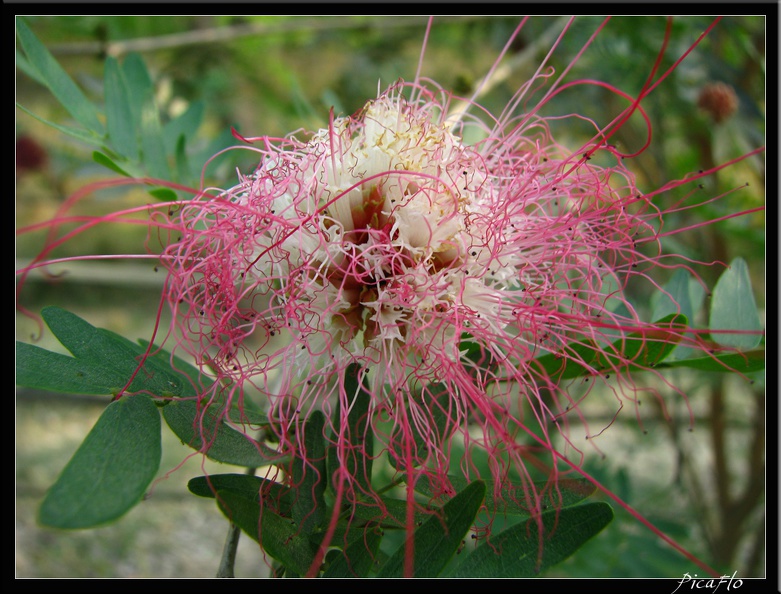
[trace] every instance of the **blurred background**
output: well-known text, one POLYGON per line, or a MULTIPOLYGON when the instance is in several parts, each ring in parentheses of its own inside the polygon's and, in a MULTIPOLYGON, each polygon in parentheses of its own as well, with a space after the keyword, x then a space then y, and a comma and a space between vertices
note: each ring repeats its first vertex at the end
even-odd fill
MULTIPOLYGON (((428 19, 424 17, 306 16, 51 17, 26 17, 24 21, 93 102, 103 106, 103 74, 107 55, 121 62, 134 52, 142 57, 151 75, 163 130, 184 113, 198 118, 197 133, 188 138, 189 170, 177 172, 181 182, 197 186, 203 163, 220 149, 233 145, 231 126, 244 136, 277 135, 326 127, 330 108, 338 115, 352 114, 393 81, 415 77, 428 19)), ((676 380, 685 390, 696 416, 695 432, 688 432, 688 411, 678 396, 669 397, 671 422, 652 406, 643 415, 644 435, 634 414, 623 415, 597 441, 602 454, 586 461, 588 470, 683 545, 724 573, 741 577, 765 576, 765 390, 763 373, 751 383, 722 375, 681 371, 676 380)), ((58 532, 36 526, 37 504, 108 403, 107 399, 50 394, 16 388, 16 577, 213 577, 216 572, 228 525, 212 501, 195 498, 186 489, 187 481, 200 473, 232 470, 194 458, 164 426, 164 455, 160 475, 148 498, 114 525, 90 531, 58 532)), ((643 154, 626 162, 643 193, 744 154, 765 143, 765 19, 761 16, 726 17, 643 103, 654 125, 652 143, 643 154)), ((34 313, 55 304, 133 340, 151 336, 163 279, 150 260, 68 264, 68 274, 55 280, 34 273, 27 281, 19 303, 34 313)), ((117 177, 92 159, 93 148, 16 109, 16 227, 50 219, 68 196, 89 182, 117 177)), ((613 17, 574 65, 574 58, 603 22, 602 18, 585 17, 574 20, 548 63, 559 73, 572 66, 565 80, 600 79, 636 95, 646 84, 664 39, 666 20, 661 17, 613 17)), ((509 38, 521 18, 464 16, 435 18, 420 72, 456 94, 470 96, 509 38)), ((699 571, 620 510, 609 528, 547 575, 574 577, 675 577, 699 571)), ((760 312, 765 308, 765 218, 761 211, 666 238, 665 249, 699 261, 746 259, 760 312)), ((765 205, 764 155, 758 155, 700 181, 700 191, 714 197, 749 183, 749 187, 712 203, 670 217, 667 228, 679 228, 765 205)), ((503 70, 479 102, 496 115, 516 89, 531 77, 567 23, 563 17, 532 17, 510 47, 503 70)), ((142 253, 147 231, 140 225, 104 225, 67 243, 53 255, 142 253)), ((599 87, 583 86, 556 96, 543 107, 542 115, 580 113, 605 126, 626 106, 599 87)), ((16 102, 45 121, 72 126, 69 114, 40 83, 17 67, 16 102)), ((658 72, 665 72, 693 43, 713 18, 676 17, 658 72)), ((146 189, 129 187, 93 194, 75 209, 93 215, 154 201, 146 189)), ((252 153, 234 150, 205 169, 205 185, 228 187, 253 168, 252 153)), ((240 543, 236 577, 261 577, 268 571, 255 545, 245 537, 240 543)), ((614 139, 621 149, 638 149, 646 140, 643 120, 634 116, 614 139)), ((45 236, 38 231, 16 237, 17 268, 38 254, 45 236)), ((587 129, 569 125, 555 129, 556 140, 567 146, 586 141, 587 129)), ((16 314, 16 339, 30 342, 39 331, 33 320, 16 314)), ((661 209, 695 189, 696 184, 655 197, 661 209)), ((701 266, 695 268, 711 289, 723 268, 701 266)), ((613 417, 610 401, 596 403, 589 415, 613 417)), ((36 343, 52 350, 63 350, 48 332, 36 343)), ((632 295, 641 310, 651 311, 647 295, 632 295)))

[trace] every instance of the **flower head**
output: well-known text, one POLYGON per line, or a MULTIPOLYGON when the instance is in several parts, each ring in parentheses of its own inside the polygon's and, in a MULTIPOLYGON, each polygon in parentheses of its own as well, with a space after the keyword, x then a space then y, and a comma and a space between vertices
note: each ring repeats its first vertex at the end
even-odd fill
MULTIPOLYGON (((289 440, 288 430, 314 410, 340 409, 347 415, 355 395, 340 390, 348 370, 359 369, 371 398, 371 429, 411 484, 425 476, 439 493, 450 492, 447 476, 451 463, 461 464, 466 475, 476 472, 468 460, 451 460, 453 439, 490 453, 497 489, 507 481, 508 471, 528 487, 524 458, 532 449, 553 449, 547 427, 566 423, 567 410, 577 408, 576 397, 538 362, 549 351, 588 366, 577 346, 607 344, 640 326, 620 292, 643 258, 636 243, 651 234, 647 204, 617 158, 609 168, 590 163, 594 147, 573 156, 554 143, 545 120, 533 114, 492 130, 475 120, 448 119, 447 98, 421 86, 398 83, 353 116, 334 119, 304 142, 293 137, 274 143, 264 138, 258 167, 229 190, 183 207, 184 235, 166 253, 172 275, 169 296, 192 354, 235 386, 253 386, 265 396, 280 429, 276 439, 289 440), (466 135, 481 139, 467 146, 466 135)), ((531 509, 541 505, 531 493, 519 490, 531 509)), ((617 356, 592 373, 625 364, 617 356)))

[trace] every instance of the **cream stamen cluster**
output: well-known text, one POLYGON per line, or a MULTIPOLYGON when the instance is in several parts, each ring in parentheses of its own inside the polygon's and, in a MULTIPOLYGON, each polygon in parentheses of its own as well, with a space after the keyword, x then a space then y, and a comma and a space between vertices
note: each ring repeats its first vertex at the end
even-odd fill
POLYGON ((400 351, 427 359, 442 355, 458 359, 458 340, 466 320, 479 317, 501 326, 501 292, 517 285, 511 273, 517 257, 501 256, 496 233, 489 235, 494 198, 482 156, 462 145, 430 109, 410 106, 399 94, 386 94, 369 104, 358 118, 340 118, 301 147, 293 161, 276 155, 267 157, 258 169, 231 197, 239 208, 267 214, 270 224, 260 233, 247 238, 254 246, 241 285, 254 284, 254 291, 266 284, 273 295, 269 307, 281 308, 294 301, 298 323, 284 329, 298 346, 296 364, 302 368, 330 366, 333 358, 378 363, 400 351), (483 274, 491 262, 498 275, 483 274))

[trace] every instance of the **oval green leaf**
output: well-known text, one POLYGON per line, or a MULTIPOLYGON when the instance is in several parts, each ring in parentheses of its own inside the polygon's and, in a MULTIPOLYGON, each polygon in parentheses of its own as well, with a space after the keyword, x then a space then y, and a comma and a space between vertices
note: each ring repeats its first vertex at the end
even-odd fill
POLYGON ((280 456, 269 448, 224 423, 220 415, 219 407, 213 407, 204 414, 203 407, 198 405, 195 400, 175 400, 163 407, 163 416, 168 425, 184 444, 198 451, 202 451, 208 458, 223 463, 250 468, 254 468, 282 462, 280 456))
POLYGON ((350 476, 354 477, 361 489, 367 492, 371 491, 371 482, 374 446, 374 440, 370 413, 371 396, 365 385, 365 377, 360 366, 353 364, 346 369, 344 377, 344 391, 348 406, 347 420, 346 426, 342 429, 343 405, 340 397, 334 417, 334 431, 342 434, 349 444, 348 448, 343 448, 341 458, 337 454, 337 449, 332 445, 328 448, 327 461, 330 477, 338 468, 344 468, 350 476))
POLYGON ((564 560, 580 548, 583 544, 602 530, 613 519, 613 510, 607 503, 596 502, 544 513, 541 517, 544 529, 543 548, 541 558, 538 522, 532 519, 522 522, 506 530, 480 545, 449 573, 446 577, 495 578, 512 578, 535 577, 549 567, 564 560))
POLYGON ((712 338, 721 345, 746 350, 756 347, 762 340, 761 332, 762 328, 753 293, 746 263, 742 258, 736 258, 718 280, 713 291, 709 325, 712 338), (719 332, 719 330, 725 330, 731 332, 719 332))
POLYGON ((188 482, 188 489, 194 494, 201 497, 215 498, 217 491, 231 492, 244 498, 260 502, 262 492, 264 502, 270 503, 275 512, 286 518, 291 517, 292 497, 293 493, 290 488, 278 482, 253 475, 245 474, 218 474, 207 476, 195 477, 188 482))
MULTIPOLYGON (((596 487, 588 480, 581 478, 563 478, 556 481, 536 481, 528 487, 530 494, 535 493, 534 498, 539 498, 544 508, 559 508, 572 506, 579 503, 596 492, 596 487)), ((486 510, 490 512, 496 511, 508 515, 528 517, 532 515, 529 508, 523 488, 515 485, 502 486, 500 492, 488 493, 485 503, 486 510)), ((436 493, 425 476, 416 482, 415 490, 430 497, 434 497, 436 493)), ((449 475, 448 479, 456 491, 460 491, 467 486, 468 482, 463 476, 449 475)), ((403 514, 397 514, 397 517, 404 518, 403 514)))
MULTIPOLYGON (((699 284, 692 279, 691 273, 684 269, 678 269, 664 286, 664 290, 656 293, 656 303, 653 310, 652 319, 659 319, 669 315, 679 313, 685 316, 689 320, 694 320, 696 311, 701 305, 704 292, 699 284)), ((693 350, 689 347, 679 345, 670 355, 669 359, 684 359, 692 355, 693 350)), ((693 334, 689 333, 685 336, 693 339, 693 334)))
POLYGON ((128 392, 145 392, 157 396, 195 396, 195 390, 190 381, 180 373, 170 368, 171 363, 160 354, 146 358, 143 365, 139 368, 146 350, 111 331, 96 328, 77 316, 61 308, 48 306, 42 310, 42 316, 60 343, 72 353, 73 358, 19 342, 17 346, 17 385, 69 393, 106 394, 118 394, 134 378, 127 388, 128 392))
POLYGON ((140 501, 159 468, 161 457, 161 425, 159 410, 146 394, 122 397, 109 405, 46 495, 40 507, 39 522, 45 526, 66 529, 90 528, 116 520, 140 501))

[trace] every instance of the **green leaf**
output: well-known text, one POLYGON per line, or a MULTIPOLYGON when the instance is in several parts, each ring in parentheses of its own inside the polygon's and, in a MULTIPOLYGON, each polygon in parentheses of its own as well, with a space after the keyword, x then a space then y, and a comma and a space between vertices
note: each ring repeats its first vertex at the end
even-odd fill
POLYGON ((182 134, 178 140, 175 147, 174 152, 177 180, 181 183, 188 183, 190 179, 190 168, 188 158, 186 151, 186 137, 182 134))
POLYGON ((686 315, 689 319, 693 318, 694 313, 689 295, 689 282, 691 275, 687 270, 682 269, 678 269, 664 286, 664 291, 660 291, 654 295, 655 300, 652 317, 654 319, 658 319, 671 314, 680 313, 686 315))
POLYGON ((599 346, 592 342, 570 344, 566 350, 559 353, 548 353, 534 360, 537 372, 544 374, 554 382, 563 379, 570 379, 586 375, 594 375, 595 371, 628 368, 634 371, 642 371, 656 366, 666 359, 681 340, 688 321, 687 316, 673 313, 655 322, 653 326, 643 331, 633 332, 609 345, 599 346))
POLYGON ((123 169, 107 156, 102 153, 98 151, 93 151, 92 156, 94 161, 99 164, 121 175, 128 177, 132 177, 128 172, 123 169))
POLYGON ((109 57, 105 60, 104 75, 105 103, 107 124, 109 140, 114 151, 132 161, 138 159, 138 148, 131 105, 131 100, 124 77, 123 73, 115 58, 109 57))
MULTIPOLYGON (((540 499, 544 509, 549 508, 556 508, 572 506, 591 496, 596 492, 596 488, 590 481, 580 478, 562 478, 555 481, 535 481, 529 489, 531 497, 540 499)), ((531 513, 525 501, 525 494, 522 488, 514 486, 503 486, 498 494, 489 493, 486 498, 485 505, 489 512, 497 511, 501 513, 516 516, 530 517, 531 513)), ((442 493, 435 492, 426 477, 420 477, 415 486, 415 490, 429 497, 439 497, 442 493)), ((456 492, 463 490, 468 484, 467 479, 459 475, 448 475, 448 478, 456 492)))
POLYGON ((40 348, 22 343, 17 343, 17 385, 66 393, 117 394, 126 386, 132 376, 133 380, 127 392, 147 392, 153 395, 168 397, 195 394, 194 389, 187 379, 150 356, 139 369, 139 364, 144 352, 139 346, 109 331, 96 328, 72 313, 58 307, 47 307, 42 310, 42 317, 59 341, 73 354, 74 358, 50 352, 40 348))
POLYGON ((16 342, 16 385, 62 393, 105 395, 118 392, 124 384, 122 376, 102 365, 88 363, 63 354, 55 353, 36 346, 21 342, 16 342))
POLYGON ((188 489, 197 496, 209 498, 215 498, 217 491, 231 492, 244 498, 260 502, 260 495, 263 494, 263 499, 266 505, 271 505, 274 511, 284 517, 291 517, 292 493, 290 488, 275 481, 248 474, 215 474, 217 475, 204 476, 193 478, 188 483, 188 489))
MULTIPOLYGON (((175 373, 184 375, 190 378, 195 385, 201 385, 205 384, 207 388, 212 382, 203 376, 200 370, 190 363, 177 356, 173 356, 158 345, 154 344, 150 347, 150 341, 143 339, 139 339, 138 342, 143 352, 151 352, 151 358, 163 366, 172 369, 175 373)), ((181 395, 188 396, 193 396, 197 393, 194 391, 183 391, 181 395)))
POLYGON ((261 516, 261 508, 258 502, 229 491, 217 491, 216 499, 219 507, 228 519, 261 545, 268 554, 288 568, 302 575, 306 574, 314 559, 318 549, 302 531, 288 519, 283 518, 265 507, 261 516))
POLYGON ((163 179, 170 179, 170 171, 163 139, 160 117, 154 94, 154 87, 145 64, 141 56, 135 53, 131 53, 125 59, 122 66, 122 70, 127 84, 129 95, 135 99, 131 103, 132 111, 136 129, 140 131, 141 140, 142 160, 147 170, 151 176, 163 179))
POLYGON ((594 374, 591 365, 597 352, 596 344, 590 341, 585 343, 570 343, 563 353, 549 353, 537 358, 533 362, 535 372, 540 372, 555 382, 561 379, 569 379, 594 374))
MULTIPOLYGON (((203 373, 193 365, 177 356, 173 356, 157 345, 153 345, 150 350, 151 358, 167 369, 172 369, 175 373, 190 377, 193 386, 203 386, 203 392, 207 391, 214 382, 209 378, 205 377, 203 373)), ((257 404, 246 396, 240 400, 240 405, 232 406, 228 412, 229 420, 239 424, 249 424, 261 426, 268 423, 267 413, 257 404)), ((188 397, 197 395, 195 389, 184 389, 181 395, 188 397)), ((137 340, 145 353, 149 347, 150 342, 143 339, 137 340)))
POLYGON ((299 436, 298 442, 303 444, 303 448, 294 458, 292 468, 292 479, 296 492, 292 512, 294 521, 299 524, 303 533, 308 535, 314 542, 319 543, 323 536, 328 518, 324 495, 328 483, 326 468, 326 451, 324 437, 325 418, 322 412, 314 411, 307 419, 303 426, 303 436, 299 436))
MULTIPOLYGON (((429 444, 433 442, 438 445, 447 444, 455 428, 453 424, 452 417, 448 410, 453 403, 447 385, 440 383, 432 383, 416 389, 411 400, 415 403, 416 409, 415 414, 425 420, 419 424, 412 424, 412 434, 414 442, 411 452, 413 466, 418 466, 424 463, 429 455, 429 444), (427 435, 421 435, 420 428, 427 428, 427 435)), ((394 452, 388 450, 388 459, 391 465, 399 471, 402 467, 394 452)), ((391 439, 397 443, 408 437, 400 435, 402 431, 401 427, 397 426, 391 439)))
POLYGON ((161 457, 161 425, 159 410, 147 395, 124 396, 109 405, 46 495, 40 507, 39 520, 45 526, 68 529, 89 528, 116 520, 140 501, 159 468, 161 457))
POLYGON ((224 130, 202 147, 191 156, 191 161, 197 163, 204 163, 204 170, 206 175, 214 175, 219 168, 227 161, 230 161, 230 166, 234 166, 234 161, 230 153, 226 152, 219 153, 229 147, 234 146, 236 140, 229 128, 224 130))
POLYGON ((16 67, 28 76, 43 86, 47 85, 36 69, 32 66, 23 53, 16 49, 15 53, 16 67))
MULTIPOLYGON (((486 491, 485 482, 475 481, 443 506, 441 514, 434 514, 414 532, 413 549, 413 577, 437 577, 453 556, 460 545, 464 536, 473 524, 478 511, 484 500, 486 491)), ((406 542, 398 549, 382 567, 378 573, 378 577, 403 577, 406 553, 406 542)))
POLYGON ((148 191, 148 193, 157 199, 164 202, 169 202, 177 200, 177 196, 175 192, 168 188, 156 188, 148 191))
MULTIPOLYGON (((656 299, 652 319, 659 319, 674 314, 679 313, 686 316, 688 320, 694 320, 696 311, 701 306, 704 292, 700 284, 693 281, 691 273, 684 269, 678 269, 664 287, 664 291, 660 291, 655 295, 656 299)), ((693 354, 692 348, 679 345, 670 355, 670 359, 685 359, 693 354)), ((692 337, 690 332, 687 336, 692 337)))
POLYGON ((87 98, 79 88, 35 36, 22 19, 17 19, 16 24, 17 35, 31 66, 35 69, 46 86, 69 113, 81 124, 89 130, 101 136, 103 135, 103 127, 96 115, 98 110, 87 98))
POLYGON ((344 432, 338 441, 345 445, 342 449, 342 459, 338 459, 338 453, 336 448, 332 446, 328 449, 329 476, 333 476, 334 472, 339 468, 345 468, 347 473, 356 479, 358 486, 366 492, 371 491, 371 480, 374 439, 369 411, 371 400, 371 396, 365 388, 365 376, 360 382, 359 379, 363 374, 360 366, 353 364, 348 367, 345 373, 344 390, 348 403, 347 425, 342 430, 342 409, 341 398, 338 404, 334 423, 336 432, 344 432))
POLYGON ((659 366, 660 368, 673 367, 684 367, 713 372, 728 372, 751 373, 764 370, 766 365, 766 354, 764 348, 740 353, 723 353, 710 356, 668 361, 659 366))
POLYGON ((721 345, 746 350, 754 348, 761 342, 762 336, 761 332, 762 327, 754 298, 746 262, 741 258, 735 258, 727 269, 720 277, 713 291, 709 325, 712 338, 721 345), (731 333, 721 332, 718 330, 735 331, 731 333))
POLYGON ((606 503, 596 502, 544 513, 541 517, 544 529, 543 546, 541 557, 538 522, 533 519, 522 522, 494 536, 488 541, 480 545, 459 564, 447 573, 447 577, 492 578, 512 578, 535 577, 549 567, 566 559, 610 523, 613 517, 612 508, 606 503))
POLYGON ((195 138, 197 131, 201 124, 205 109, 204 101, 195 101, 189 106, 187 110, 166 124, 163 128, 163 135, 167 152, 171 154, 184 136, 185 141, 191 141, 195 138))
POLYGON ((619 369, 628 365, 632 368, 646 369, 650 367, 654 367, 666 359, 681 340, 683 335, 682 331, 688 327, 688 320, 686 316, 674 313, 654 322, 653 328, 644 331, 631 333, 624 339, 619 339, 612 344, 612 348, 603 349, 595 359, 596 364, 606 369, 615 367, 619 369))
POLYGON ((383 534, 377 527, 363 532, 342 551, 334 551, 333 555, 328 557, 328 567, 321 577, 332 578, 367 577, 372 570, 383 534))
MULTIPOLYGON (((354 515, 354 519, 358 525, 365 526, 375 525, 388 529, 398 529, 405 528, 406 524, 406 518, 407 504, 406 500, 381 497, 381 503, 370 501, 361 502, 355 505, 351 510, 354 515)), ((416 522, 428 519, 431 515, 421 511, 414 511, 414 518, 416 522)), ((464 479, 464 487, 468 481, 464 479)))
POLYGON ((20 109, 35 119, 49 126, 86 144, 103 148, 105 143, 103 138, 83 129, 60 125, 38 116, 21 105, 16 104, 16 107, 20 109))
POLYGON ((281 457, 271 449, 227 425, 224 420, 223 408, 219 406, 212 406, 205 408, 194 400, 174 400, 163 407, 163 416, 169 427, 185 445, 205 454, 209 458, 218 462, 251 468, 281 463, 281 457))

